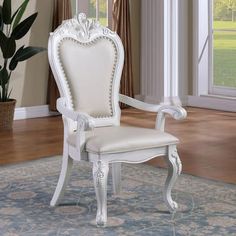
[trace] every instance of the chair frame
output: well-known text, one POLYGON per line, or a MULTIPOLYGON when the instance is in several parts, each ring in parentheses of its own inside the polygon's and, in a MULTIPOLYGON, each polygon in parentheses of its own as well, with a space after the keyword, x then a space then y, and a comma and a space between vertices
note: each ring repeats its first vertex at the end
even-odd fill
POLYGON ((165 184, 163 194, 165 202, 170 212, 176 211, 178 207, 177 203, 171 198, 171 191, 182 169, 182 165, 176 149, 176 145, 167 145, 162 147, 128 152, 100 155, 88 153, 84 150, 85 140, 84 132, 95 127, 111 125, 120 126, 120 110, 118 101, 141 110, 157 113, 157 116, 155 128, 160 131, 164 132, 165 124, 165 116, 168 114, 177 120, 184 119, 187 114, 184 108, 174 105, 160 105, 148 104, 126 96, 119 94, 119 87, 122 70, 123 69, 124 53, 122 44, 117 34, 91 20, 88 20, 82 12, 73 19, 65 21, 55 32, 50 34, 48 50, 49 61, 59 89, 61 97, 57 101, 57 109, 62 115, 64 126, 64 142, 62 164, 61 172, 57 186, 50 204, 52 206, 58 205, 63 195, 71 173, 73 161, 87 160, 93 163, 93 176, 97 202, 97 212, 96 221, 98 226, 105 226, 107 222, 107 179, 110 163, 112 166, 113 190, 116 195, 121 192, 121 163, 131 163, 133 164, 146 162, 157 156, 165 156, 165 160, 168 165, 168 175, 165 184), (62 80, 64 77, 63 71, 59 69, 60 63, 57 57, 58 44, 65 37, 70 37, 81 42, 89 44, 99 37, 105 37, 113 42, 116 46, 117 50, 118 64, 114 72, 114 79, 112 100, 113 102, 113 116, 108 118, 94 118, 85 113, 80 112, 73 110, 72 98, 66 80, 62 80), (67 139, 76 129, 76 146, 69 145, 67 139))

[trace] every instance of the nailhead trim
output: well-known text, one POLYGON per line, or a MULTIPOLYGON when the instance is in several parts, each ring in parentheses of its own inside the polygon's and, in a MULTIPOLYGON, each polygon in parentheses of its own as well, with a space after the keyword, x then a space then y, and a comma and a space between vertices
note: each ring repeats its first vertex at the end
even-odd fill
POLYGON ((115 55, 114 62, 112 72, 110 81, 109 96, 109 103, 111 116, 105 116, 101 114, 97 114, 95 118, 109 118, 113 116, 114 112, 113 113, 112 98, 112 92, 114 79, 116 68, 117 63, 118 59, 118 54, 116 46, 112 39, 108 38, 110 37, 103 36, 99 36, 101 37, 98 37, 92 41, 88 42, 81 42, 77 40, 70 37, 63 38, 58 45, 57 50, 57 58, 59 62, 59 64, 63 73, 66 84, 66 86, 69 92, 69 99, 72 106, 74 108, 73 98, 72 95, 68 79, 67 79, 65 71, 61 60, 60 53, 60 49, 63 42, 69 40, 74 42, 80 45, 85 46, 92 46, 96 44, 97 42, 105 39, 112 43, 113 49, 114 47, 115 55))

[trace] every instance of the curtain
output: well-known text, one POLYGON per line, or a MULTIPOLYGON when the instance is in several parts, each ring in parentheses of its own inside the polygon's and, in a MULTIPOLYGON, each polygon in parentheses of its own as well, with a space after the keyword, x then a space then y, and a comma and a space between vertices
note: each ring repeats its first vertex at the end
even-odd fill
MULTIPOLYGON (((53 12, 53 16, 52 31, 53 31, 61 24, 63 20, 69 19, 72 17, 71 2, 70 0, 54 0, 53 12)), ((58 97, 59 99, 59 93, 55 80, 51 71, 50 69, 49 73, 48 88, 48 94, 47 98, 49 106, 49 109, 52 111, 56 111, 56 101, 58 97)))
MULTIPOLYGON (((113 25, 113 31, 117 32, 117 33, 120 37, 123 43, 125 54, 125 58, 124 67, 122 75, 120 89, 120 93, 128 96, 133 97, 134 96, 133 87, 133 72, 132 65, 131 34, 131 26, 130 11, 130 7, 129 0, 114 0, 113 9, 113 22, 112 27, 113 25)), ((124 108, 124 106, 122 103, 121 107, 124 108)))

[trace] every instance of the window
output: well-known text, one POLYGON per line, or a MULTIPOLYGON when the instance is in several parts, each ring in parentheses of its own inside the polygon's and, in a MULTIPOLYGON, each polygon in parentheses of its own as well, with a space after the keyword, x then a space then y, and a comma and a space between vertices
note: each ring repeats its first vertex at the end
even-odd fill
POLYGON ((212 33, 210 35, 210 67, 211 71, 209 91, 212 94, 231 96, 236 96, 236 0, 210 0, 210 9, 211 9, 209 18, 212 33))
POLYGON ((104 26, 111 28, 112 22, 112 10, 113 0, 72 0, 72 12, 75 14, 81 12, 85 13, 86 14, 88 18, 96 19, 98 21, 104 26))
POLYGON ((218 7, 217 4, 231 3, 236 4, 236 0, 192 0, 193 20, 193 80, 192 95, 188 97, 188 106, 194 106, 236 112, 235 102, 236 98, 236 59, 236 34, 235 20, 236 13, 233 9, 235 8, 222 6, 221 11, 218 7), (231 24, 230 28, 227 24, 231 24))
POLYGON ((194 64, 193 69, 194 71, 193 96, 214 96, 216 95, 232 97, 236 97, 236 0, 197 0, 193 1, 194 27, 198 30, 194 30, 194 53, 193 62, 194 64))

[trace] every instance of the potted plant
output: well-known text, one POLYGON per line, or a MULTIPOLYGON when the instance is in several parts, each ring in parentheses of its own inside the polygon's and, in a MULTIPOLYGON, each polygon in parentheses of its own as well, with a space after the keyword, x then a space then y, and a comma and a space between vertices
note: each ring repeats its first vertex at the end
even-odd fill
POLYGON ((12 15, 12 4, 11 0, 4 0, 2 5, 0 7, 0 46, 1 50, 0 55, 0 130, 7 129, 11 129, 13 121, 16 100, 11 98, 11 94, 12 88, 9 87, 10 78, 12 74, 16 68, 19 62, 25 61, 45 49, 40 47, 32 47, 23 45, 19 47, 16 46, 16 42, 21 39, 27 34, 34 22, 37 16, 37 12, 29 16, 29 17, 22 21, 22 18, 25 11, 30 0, 22 0, 22 3, 16 11, 12 15))

